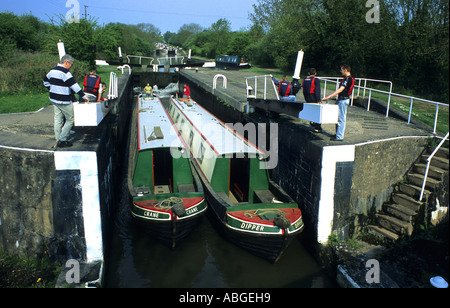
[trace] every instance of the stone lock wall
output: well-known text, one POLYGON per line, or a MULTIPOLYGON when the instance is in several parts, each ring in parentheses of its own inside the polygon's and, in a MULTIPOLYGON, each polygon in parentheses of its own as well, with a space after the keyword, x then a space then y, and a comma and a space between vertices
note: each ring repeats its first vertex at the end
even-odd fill
POLYGON ((46 255, 63 262, 72 259, 91 262, 103 259, 103 254, 107 247, 114 214, 114 207, 122 174, 126 146, 129 133, 128 129, 132 96, 131 76, 123 75, 119 77, 119 98, 112 103, 113 108, 98 127, 85 129, 77 135, 77 145, 70 149, 51 151, 45 150, 27 149, 25 143, 22 148, 0 145, 0 249, 10 255, 33 256, 46 255))
POLYGON ((0 244, 3 251, 9 254, 19 254, 31 251, 42 251, 46 240, 54 235, 53 224, 52 191, 52 179, 56 176, 53 154, 48 152, 20 150, 5 148, 0 148, 0 244))

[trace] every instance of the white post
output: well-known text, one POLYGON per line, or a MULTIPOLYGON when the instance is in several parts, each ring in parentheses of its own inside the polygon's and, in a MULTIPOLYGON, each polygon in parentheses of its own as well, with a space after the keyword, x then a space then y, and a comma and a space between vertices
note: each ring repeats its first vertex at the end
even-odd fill
POLYGON ((302 65, 304 54, 303 50, 300 50, 298 53, 297 61, 293 78, 299 80, 300 78, 300 73, 302 65))
POLYGON ((60 61, 62 57, 66 54, 65 51, 64 43, 60 40, 57 44, 59 55, 59 56, 60 61))

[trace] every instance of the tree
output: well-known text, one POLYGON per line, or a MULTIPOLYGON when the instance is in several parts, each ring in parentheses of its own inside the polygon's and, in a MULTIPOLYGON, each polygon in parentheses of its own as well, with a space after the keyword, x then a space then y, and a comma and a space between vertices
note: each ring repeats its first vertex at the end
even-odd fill
POLYGON ((352 73, 356 76, 391 80, 398 86, 402 86, 412 89, 424 96, 443 101, 448 101, 449 68, 449 47, 448 0, 379 0, 380 8, 380 23, 369 23, 366 18, 369 9, 365 6, 367 1, 355 0, 258 0, 250 17, 253 23, 251 32, 251 37, 256 37, 247 49, 253 62, 262 65, 274 65, 283 69, 292 69, 295 64, 295 55, 299 49, 305 50, 304 66, 314 66, 326 74, 339 75, 339 65, 346 62, 352 67, 352 73))
POLYGON ((214 57, 217 55, 223 54, 227 52, 230 36, 230 31, 231 23, 226 19, 221 18, 217 22, 212 24, 210 28, 208 29, 210 33, 210 41, 209 39, 210 47, 210 57, 214 57))
POLYGON ((110 60, 116 60, 118 57, 118 47, 122 47, 121 45, 122 31, 120 27, 116 24, 111 23, 96 31, 95 35, 97 44, 98 54, 101 59, 110 60))
POLYGON ((231 37, 227 51, 228 54, 233 55, 246 55, 247 49, 250 43, 249 33, 247 32, 236 32, 231 34, 231 37))

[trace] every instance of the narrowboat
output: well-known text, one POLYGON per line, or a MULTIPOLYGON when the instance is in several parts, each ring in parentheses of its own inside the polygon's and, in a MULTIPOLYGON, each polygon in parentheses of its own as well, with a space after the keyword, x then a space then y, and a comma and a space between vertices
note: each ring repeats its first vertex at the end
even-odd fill
POLYGON ((304 226, 301 211, 296 203, 285 191, 269 178, 266 154, 229 126, 222 122, 193 100, 187 99, 179 99, 172 96, 168 111, 182 138, 189 148, 189 154, 192 162, 203 183, 205 196, 208 202, 210 215, 221 233, 232 242, 256 255, 275 263, 295 237, 300 234, 304 226))
POLYGON ((139 94, 131 128, 128 179, 128 186, 132 200, 131 213, 136 223, 143 227, 156 239, 173 248, 186 237, 199 221, 202 215, 206 213, 207 205, 204 195, 201 180, 193 168, 189 159, 182 154, 188 149, 181 139, 159 97, 144 97, 139 94))
POLYGON ((249 63, 249 59, 247 56, 237 55, 220 55, 215 57, 217 58, 215 60, 216 66, 217 69, 229 70, 233 70, 246 69, 251 68, 251 65, 249 63))

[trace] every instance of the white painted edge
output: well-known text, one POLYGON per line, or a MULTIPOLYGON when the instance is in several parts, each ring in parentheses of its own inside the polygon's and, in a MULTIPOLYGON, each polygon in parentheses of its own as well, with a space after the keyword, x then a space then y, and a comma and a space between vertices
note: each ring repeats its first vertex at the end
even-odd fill
POLYGON ((347 281, 352 287, 353 288, 361 288, 350 276, 342 265, 339 264, 337 267, 338 272, 340 272, 347 281))
POLYGON ((13 147, 8 146, 0 145, 0 149, 1 148, 12 150, 19 151, 36 152, 49 153, 54 153, 55 151, 46 150, 36 149, 25 148, 13 147))
POLYGON ((84 229, 87 250, 86 254, 88 262, 99 260, 103 260, 103 250, 102 229, 100 207, 100 202, 97 157, 96 152, 82 152, 60 151, 56 151, 54 155, 56 170, 80 170, 81 178, 80 186, 82 187, 82 205, 84 229))
POLYGON ((328 238, 332 231, 334 211, 334 188, 336 168, 336 162, 350 162, 355 160, 355 150, 357 146, 360 146, 377 143, 395 140, 404 139, 428 138, 430 136, 399 136, 386 139, 375 140, 352 145, 332 146, 324 147, 322 157, 321 182, 321 187, 319 203, 317 233, 317 241, 322 244, 326 244, 328 242, 328 238))
POLYGON ((318 216, 317 237, 317 241, 323 244, 327 243, 329 235, 331 234, 333 225, 334 207, 334 190, 336 170, 336 162, 352 162, 355 158, 355 145, 343 145, 341 146, 328 146, 323 148, 321 176, 321 185, 319 205, 318 216))

